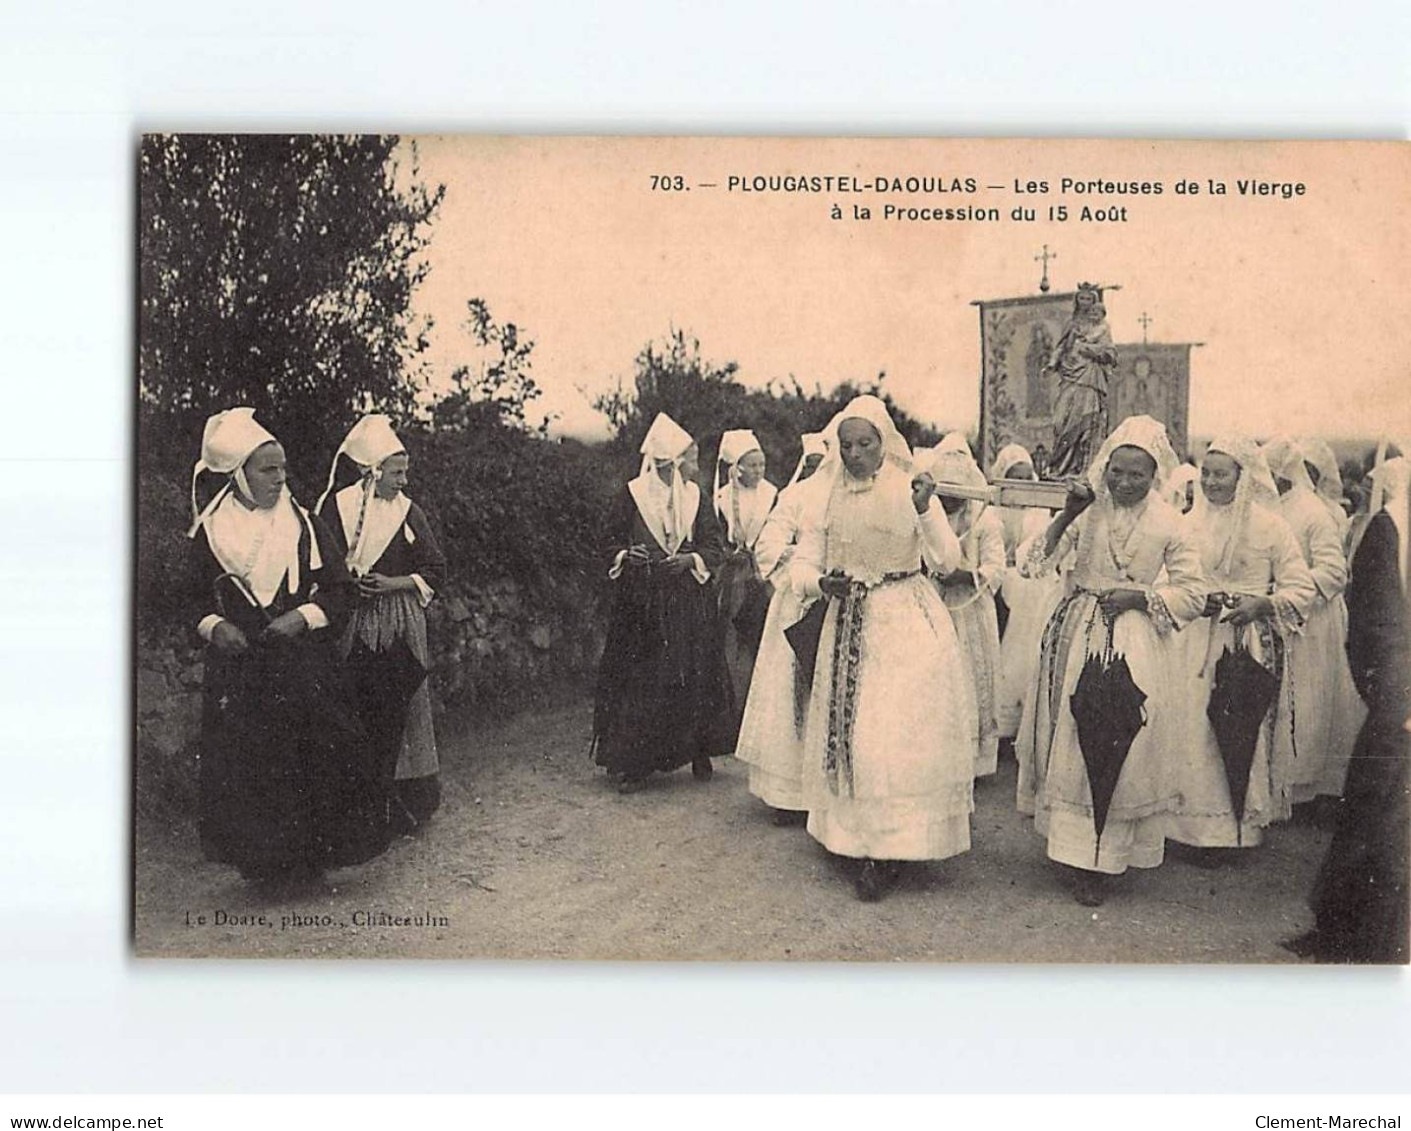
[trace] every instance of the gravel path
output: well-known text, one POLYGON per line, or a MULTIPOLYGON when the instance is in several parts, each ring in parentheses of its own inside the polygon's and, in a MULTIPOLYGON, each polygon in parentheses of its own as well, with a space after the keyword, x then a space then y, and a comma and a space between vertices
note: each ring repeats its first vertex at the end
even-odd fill
POLYGON ((490 726, 443 728, 443 808, 428 828, 364 867, 332 873, 323 888, 275 901, 258 898, 231 870, 202 862, 192 831, 138 825, 136 951, 141 956, 840 960, 997 962, 1292 962, 1277 944, 1312 921, 1303 900, 1328 838, 1309 826, 1280 826, 1239 865, 1208 872, 1173 859, 1155 871, 1127 873, 1097 912, 1080 907, 1060 888, 1033 828, 1014 811, 1014 763, 977 787, 972 852, 952 861, 911 868, 899 888, 877 905, 854 900, 848 866, 830 857, 799 828, 777 829, 746 788, 746 768, 732 759, 720 759, 713 782, 697 784, 687 770, 656 779, 640 794, 620 797, 585 758, 591 706, 582 702, 490 726))

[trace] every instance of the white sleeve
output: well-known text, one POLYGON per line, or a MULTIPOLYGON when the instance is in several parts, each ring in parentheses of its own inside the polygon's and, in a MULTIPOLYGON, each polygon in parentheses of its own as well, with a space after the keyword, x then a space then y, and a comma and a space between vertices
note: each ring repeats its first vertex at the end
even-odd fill
POLYGON ((769 579, 776 569, 784 565, 797 528, 797 521, 788 504, 777 506, 770 515, 756 541, 754 552, 757 566, 761 577, 769 579))
POLYGON ((926 513, 916 516, 917 528, 922 541, 922 556, 927 565, 933 570, 943 575, 949 574, 961 566, 963 559, 961 546, 939 502, 933 497, 929 501, 926 513))
POLYGON ((993 594, 999 591, 1005 578, 1007 557, 1003 539, 1003 530, 997 515, 988 509, 981 513, 977 522, 978 563, 976 569, 978 585, 993 594))
POLYGON ((301 615, 310 631, 328 627, 329 622, 324 611, 318 604, 310 602, 299 606, 296 611, 301 615))
POLYGON ((203 640, 207 642, 211 640, 215 626, 225 619, 217 614, 209 614, 201 619, 197 627, 198 633, 203 640))
MULTIPOLYGON (((435 592, 425 581, 420 574, 414 573, 410 575, 416 587, 420 603, 424 609, 428 607, 434 598, 435 592)), ((411 528, 407 528, 409 533, 411 528)))
POLYGON ((806 519, 800 523, 796 545, 788 566, 790 583, 796 594, 803 600, 815 599, 823 595, 819 583, 823 572, 826 550, 826 532, 821 520, 806 519))

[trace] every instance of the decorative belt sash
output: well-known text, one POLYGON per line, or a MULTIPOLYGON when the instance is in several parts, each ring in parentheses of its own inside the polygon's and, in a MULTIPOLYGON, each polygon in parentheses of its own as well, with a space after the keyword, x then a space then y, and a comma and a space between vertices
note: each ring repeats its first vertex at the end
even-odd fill
POLYGON ((852 736, 856 717, 856 701, 865 605, 869 593, 880 586, 905 580, 920 575, 921 569, 889 572, 873 583, 852 580, 846 594, 841 598, 832 656, 832 676, 828 714, 828 728, 825 755, 825 769, 830 790, 837 797, 845 787, 848 797, 854 796, 852 736))

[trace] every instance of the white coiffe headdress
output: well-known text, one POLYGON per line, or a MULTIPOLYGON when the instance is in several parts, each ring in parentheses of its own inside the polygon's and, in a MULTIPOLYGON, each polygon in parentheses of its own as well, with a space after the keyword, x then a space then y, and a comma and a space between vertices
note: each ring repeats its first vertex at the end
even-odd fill
POLYGON ((394 455, 404 453, 406 449, 394 431, 390 418, 384 414, 367 414, 354 424, 335 453, 331 465, 326 488, 315 509, 321 510, 326 499, 333 490, 340 456, 346 456, 359 466, 368 481, 367 486, 369 492, 379 476, 381 464, 394 455))
POLYGON ((1160 493, 1166 480, 1174 473, 1180 462, 1170 442, 1164 425, 1147 414, 1125 418, 1104 441, 1090 467, 1087 480, 1100 501, 1109 499, 1105 476, 1107 466, 1114 451, 1122 447, 1134 447, 1147 453, 1156 463, 1156 473, 1151 490, 1160 493))
POLYGON ((193 467, 191 493, 193 522, 187 536, 192 538, 235 484, 248 498, 250 491, 243 473, 243 465, 260 446, 277 440, 272 434, 254 419, 255 409, 243 406, 222 411, 208 418, 203 431, 200 457, 193 467), (203 509, 198 509, 196 490, 198 480, 203 471, 230 476, 203 509))

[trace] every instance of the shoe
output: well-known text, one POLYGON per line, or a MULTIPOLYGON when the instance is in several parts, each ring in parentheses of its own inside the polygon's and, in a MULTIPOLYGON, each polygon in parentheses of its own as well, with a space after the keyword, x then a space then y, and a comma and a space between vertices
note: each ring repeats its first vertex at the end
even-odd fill
POLYGON ((772 824, 776 827, 782 828, 802 826, 806 824, 808 815, 806 811, 799 811, 780 809, 773 809, 771 817, 772 824))
POLYGON ((692 775, 698 781, 710 781, 714 772, 712 763, 709 758, 698 758, 692 761, 692 775))
POLYGON ((882 877, 875 861, 865 860, 855 880, 855 892, 857 899, 863 902, 878 902, 884 894, 884 887, 882 877))
POLYGON ((628 795, 637 793, 643 790, 646 785, 646 778, 633 778, 624 776, 617 784, 617 792, 621 795, 628 795))
POLYGON ((1105 877, 1102 873, 1083 872, 1074 880, 1073 893, 1076 902, 1085 907, 1093 908, 1101 906, 1105 900, 1105 877))

